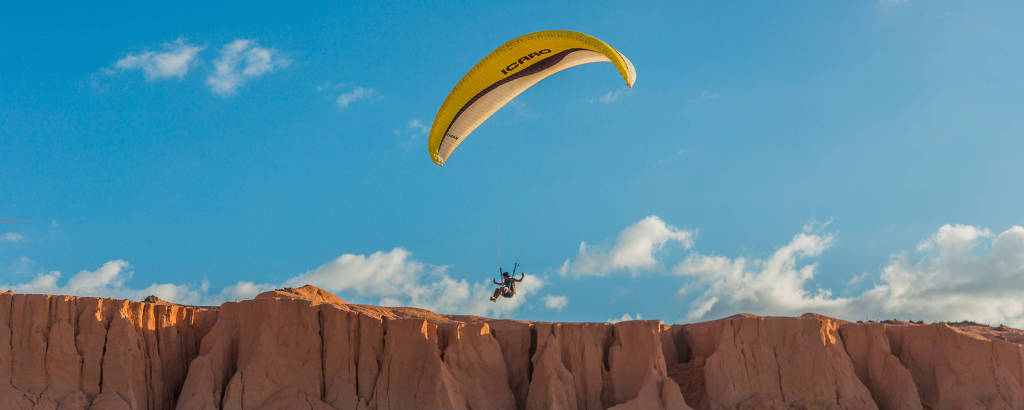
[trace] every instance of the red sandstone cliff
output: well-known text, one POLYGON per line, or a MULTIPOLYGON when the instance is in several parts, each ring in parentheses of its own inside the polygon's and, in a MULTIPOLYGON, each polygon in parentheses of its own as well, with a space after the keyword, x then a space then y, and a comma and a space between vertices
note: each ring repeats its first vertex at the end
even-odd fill
POLYGON ((0 294, 0 408, 80 409, 89 408, 133 409, 304 408, 327 409, 643 409, 798 408, 897 409, 1024 408, 1024 331, 967 324, 852 323, 812 314, 796 318, 743 315, 702 323, 666 326, 656 321, 605 323, 536 323, 465 316, 445 316, 414 308, 389 308, 349 304, 322 290, 309 286, 264 293, 254 299, 210 308, 65 296, 0 294))

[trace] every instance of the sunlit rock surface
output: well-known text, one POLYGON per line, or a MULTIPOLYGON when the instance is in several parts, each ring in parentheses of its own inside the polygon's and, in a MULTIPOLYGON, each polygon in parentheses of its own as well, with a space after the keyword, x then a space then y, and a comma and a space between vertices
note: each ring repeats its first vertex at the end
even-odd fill
POLYGON ((545 323, 438 314, 416 308, 393 308, 350 304, 321 289, 308 286, 263 293, 254 299, 211 307, 180 306, 153 298, 143 302, 67 296, 0 294, 0 408, 75 409, 590 409, 778 409, 801 408, 862 409, 1024 409, 1024 331, 973 324, 852 323, 813 314, 793 318, 744 315, 700 323, 668 326, 652 320, 614 323, 545 323))

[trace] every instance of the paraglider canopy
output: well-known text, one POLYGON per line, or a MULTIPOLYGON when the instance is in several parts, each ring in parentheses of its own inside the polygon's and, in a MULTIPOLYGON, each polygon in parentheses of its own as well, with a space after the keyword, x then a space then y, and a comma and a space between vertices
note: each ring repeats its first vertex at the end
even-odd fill
POLYGON ((636 79, 636 73, 632 64, 626 57, 604 42, 586 34, 572 31, 552 30, 528 34, 509 41, 482 59, 456 84, 441 106, 430 130, 428 146, 430 157, 437 165, 443 166, 451 154, 465 139, 474 130, 494 113, 518 95, 541 80, 555 73, 577 65, 599 62, 611 62, 625 80, 628 87, 632 87, 636 79))

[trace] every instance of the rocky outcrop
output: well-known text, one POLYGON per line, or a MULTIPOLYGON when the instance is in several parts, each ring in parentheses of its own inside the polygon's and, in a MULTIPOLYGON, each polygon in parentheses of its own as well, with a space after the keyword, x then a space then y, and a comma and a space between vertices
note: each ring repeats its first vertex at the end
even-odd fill
POLYGON ((839 321, 810 314, 800 318, 767 318, 748 315, 739 315, 727 319, 673 327, 668 330, 677 334, 672 339, 684 348, 677 350, 677 366, 691 366, 687 371, 674 372, 680 385, 694 384, 689 379, 700 379, 696 384, 703 387, 703 393, 690 388, 683 390, 695 394, 689 398, 701 408, 828 408, 861 409, 877 408, 868 390, 854 372, 854 364, 845 350, 838 331, 839 321))
POLYGON ((191 361, 198 355, 200 341, 217 320, 217 310, 165 304, 152 304, 110 299, 0 293, 0 408, 84 409, 92 406, 99 408, 174 409, 191 361))
POLYGON ((686 409, 837 408, 866 409, 1024 408, 1024 332, 972 324, 852 323, 812 314, 796 318, 743 315, 701 323, 667 326, 655 321, 608 323, 549 323, 441 315, 420 309, 354 305, 310 286, 266 292, 253 299, 210 308, 174 305, 154 298, 149 303, 63 296, 0 294, 0 408, 257 409, 686 409))
POLYGON ((958 329, 945 324, 928 325, 890 326, 886 328, 886 334, 892 346, 892 352, 910 373, 919 392, 922 405, 932 409, 952 408, 1024 409, 1024 352, 1020 344, 998 339, 990 340, 970 331, 958 329))
POLYGON ((853 363, 857 376, 869 390, 878 406, 885 409, 902 410, 922 409, 919 393, 910 372, 892 352, 892 348, 885 333, 885 325, 876 323, 846 325, 840 326, 840 333, 853 363))

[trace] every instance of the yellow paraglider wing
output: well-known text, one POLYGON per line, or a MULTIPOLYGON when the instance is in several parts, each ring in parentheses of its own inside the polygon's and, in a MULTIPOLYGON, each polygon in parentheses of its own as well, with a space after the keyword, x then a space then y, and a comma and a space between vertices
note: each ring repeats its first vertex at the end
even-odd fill
POLYGON ((474 66, 456 85, 446 98, 435 117, 429 136, 429 152, 432 159, 437 165, 444 165, 450 155, 467 136, 494 113, 518 95, 541 80, 555 73, 577 65, 599 62, 610 62, 616 67, 628 86, 632 88, 636 78, 635 69, 628 59, 603 41, 582 33, 570 31, 552 30, 524 35, 508 42, 488 55, 474 66))

